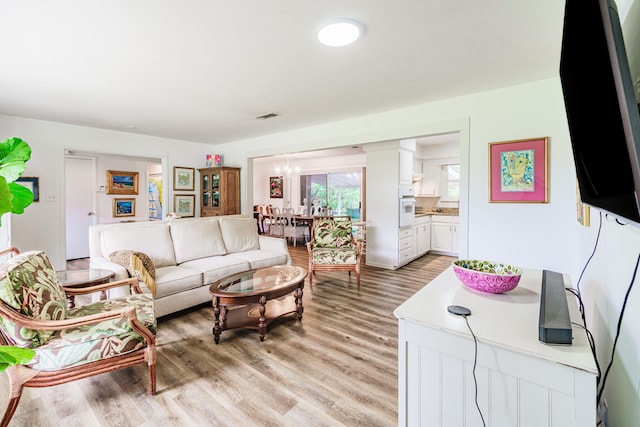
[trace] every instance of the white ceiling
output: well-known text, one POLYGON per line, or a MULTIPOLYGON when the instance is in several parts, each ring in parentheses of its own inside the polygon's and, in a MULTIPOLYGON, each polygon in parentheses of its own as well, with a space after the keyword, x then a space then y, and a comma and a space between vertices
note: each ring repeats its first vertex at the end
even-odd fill
POLYGON ((318 0, 314 1, 286 0, 80 0, 0 0, 0 113, 213 144, 259 136, 556 76, 558 69, 564 2, 556 0, 521 1, 507 0, 318 0), (365 36, 353 45, 341 48, 322 47, 315 39, 315 31, 324 22, 337 17, 351 17, 365 25, 365 36), (273 111, 280 116, 262 121, 253 117, 273 111))

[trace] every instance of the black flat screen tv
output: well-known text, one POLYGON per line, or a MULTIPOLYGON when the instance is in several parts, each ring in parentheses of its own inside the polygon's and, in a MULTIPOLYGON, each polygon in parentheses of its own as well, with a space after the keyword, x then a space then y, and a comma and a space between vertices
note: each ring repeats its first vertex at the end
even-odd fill
POLYGON ((580 195, 582 202, 640 226, 640 49, 640 0, 634 0, 620 3, 628 6, 620 16, 614 0, 566 0, 560 66, 560 75, 580 195))

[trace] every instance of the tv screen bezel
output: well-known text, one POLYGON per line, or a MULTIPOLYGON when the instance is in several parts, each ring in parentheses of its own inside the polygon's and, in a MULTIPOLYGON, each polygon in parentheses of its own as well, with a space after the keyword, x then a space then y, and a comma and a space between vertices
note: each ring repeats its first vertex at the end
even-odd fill
POLYGON ((565 18, 560 66, 560 73, 581 199, 586 204, 606 211, 616 216, 640 226, 640 207, 638 197, 640 193, 640 115, 634 89, 621 25, 614 0, 566 0, 565 18), (605 170, 597 169, 601 165, 605 170))

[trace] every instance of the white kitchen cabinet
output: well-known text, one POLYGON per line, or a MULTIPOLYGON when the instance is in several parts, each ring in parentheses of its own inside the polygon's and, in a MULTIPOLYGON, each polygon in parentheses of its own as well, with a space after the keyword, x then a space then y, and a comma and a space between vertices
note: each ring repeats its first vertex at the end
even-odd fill
POLYGON ((409 227, 399 228, 398 241, 398 265, 401 266, 409 262, 414 259, 415 255, 415 230, 413 226, 409 227))
POLYGON ((454 256, 458 254, 458 232, 459 216, 435 215, 432 217, 431 228, 431 251, 454 256))
MULTIPOLYGON (((487 426, 532 427, 579 427, 596 425, 596 386, 597 370, 585 330, 578 326, 573 326, 573 341, 571 346, 545 345, 538 340, 538 321, 542 274, 541 270, 524 269, 518 288, 503 295, 486 295, 466 290, 450 267, 394 310, 394 314, 398 319, 398 426, 468 427, 482 425, 480 413, 475 403, 476 391, 478 404, 487 426), (459 305, 468 308, 472 314, 466 319, 447 313, 448 305, 459 305), (473 329, 477 342, 477 358, 473 337, 468 328, 473 329)), ((575 299, 567 292, 571 321, 582 323, 575 299)))
POLYGON ((431 216, 424 216, 422 217, 416 217, 414 228, 415 230, 415 256, 418 257, 422 256, 430 250, 431 221, 431 216))
POLYGON ((411 151, 400 149, 399 152, 399 185, 404 185, 411 186, 413 183, 413 154, 411 151))
POLYGON ((436 172, 436 160, 424 160, 422 163, 422 179, 420 189, 420 194, 429 195, 438 195, 438 175, 436 172))

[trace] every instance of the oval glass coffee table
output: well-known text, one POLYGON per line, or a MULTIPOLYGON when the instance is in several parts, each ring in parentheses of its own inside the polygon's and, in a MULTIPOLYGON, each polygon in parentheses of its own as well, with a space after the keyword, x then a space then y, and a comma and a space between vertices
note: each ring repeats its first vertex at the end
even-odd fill
POLYGON ((212 296, 215 318, 213 330, 214 339, 217 345, 222 331, 239 328, 249 328, 258 330, 261 342, 265 338, 267 326, 271 321, 283 315, 296 313, 298 320, 302 320, 303 308, 302 298, 303 294, 304 280, 307 275, 307 271, 299 267, 283 265, 257 269, 227 277, 213 283, 210 287, 210 292, 212 296))

